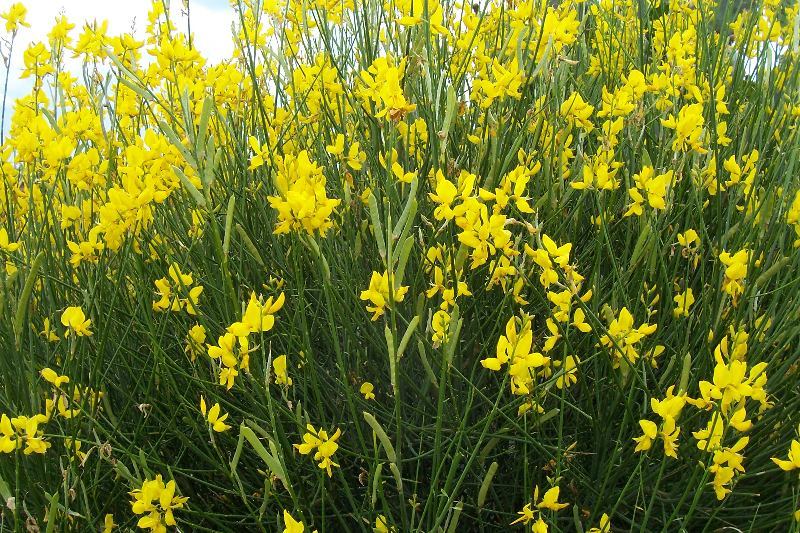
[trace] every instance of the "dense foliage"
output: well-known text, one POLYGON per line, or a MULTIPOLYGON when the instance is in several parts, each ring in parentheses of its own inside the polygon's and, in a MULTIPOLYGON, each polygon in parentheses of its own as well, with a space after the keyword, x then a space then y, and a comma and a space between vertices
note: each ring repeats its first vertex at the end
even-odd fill
POLYGON ((31 93, 8 104, 0 153, 0 351, 0 488, 3 528, 53 530, 376 531, 531 531, 797 531, 800 523, 798 359, 800 352, 800 16, 797 3, 676 0, 451 1, 447 0, 234 0, 233 57, 210 65, 193 46, 205 36, 191 33, 191 2, 173 18, 166 0, 155 0, 139 34, 110 35, 102 21, 78 29, 60 14, 45 42, 27 44, 24 5, 9 5, 2 15, 8 46, 25 47, 23 65, 6 64, 6 75, 30 79, 31 93))

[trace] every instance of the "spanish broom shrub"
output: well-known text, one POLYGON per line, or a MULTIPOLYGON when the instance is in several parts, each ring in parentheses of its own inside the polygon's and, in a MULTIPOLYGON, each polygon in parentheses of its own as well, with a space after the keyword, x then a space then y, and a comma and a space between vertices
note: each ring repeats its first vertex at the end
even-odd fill
POLYGON ((212 64, 195 47, 205 36, 191 33, 191 1, 178 16, 167 0, 155 0, 135 33, 111 36, 102 21, 77 27, 59 14, 45 42, 27 43, 24 5, 7 3, 2 14, 7 47, 24 47, 23 65, 5 61, 5 76, 29 79, 30 93, 7 102, 0 148, 0 489, 3 531, 494 531, 797 531, 800 526, 800 373, 800 14, 796 1, 726 2, 683 0, 452 1, 448 0, 232 0, 234 54, 212 64))

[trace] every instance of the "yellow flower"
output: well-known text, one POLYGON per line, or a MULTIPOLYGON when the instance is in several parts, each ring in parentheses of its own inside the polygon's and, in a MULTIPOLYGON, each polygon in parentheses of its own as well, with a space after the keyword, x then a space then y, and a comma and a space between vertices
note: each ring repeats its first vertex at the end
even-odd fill
POLYGON ((535 519, 535 513, 530 502, 523 507, 522 511, 518 511, 517 514, 521 516, 514 521, 509 525, 514 525, 520 523, 527 525, 530 521, 535 519))
POLYGON ((568 506, 568 504, 557 502, 560 490, 559 487, 553 487, 546 491, 541 500, 539 500, 539 487, 535 485, 533 504, 529 503, 524 506, 522 510, 517 513, 521 516, 517 520, 513 521, 510 525, 521 523, 526 526, 532 521, 536 520, 532 525, 532 531, 545 533, 548 531, 546 523, 541 519, 541 510, 546 509, 553 511, 558 511, 568 506))
POLYGON ((51 444, 43 439, 43 431, 38 427, 40 423, 46 421, 46 417, 42 415, 31 416, 33 417, 21 416, 10 419, 10 423, 17 431, 20 436, 17 442, 17 447, 24 443, 25 445, 24 454, 29 455, 33 453, 44 454, 51 445, 51 444))
POLYGON ((648 451, 652 446, 652 442, 656 439, 658 431, 657 425, 653 422, 642 418, 639 423, 643 433, 641 436, 633 439, 637 444, 635 451, 648 451))
POLYGON ((393 526, 389 526, 387 519, 384 515, 381 514, 376 517, 375 524, 373 529, 373 533, 394 533, 397 529, 393 526))
POLYGON ((316 232, 323 236, 334 224, 330 218, 341 200, 327 198, 326 181, 321 168, 309 159, 308 152, 304 150, 297 155, 287 154, 278 164, 278 172, 274 182, 279 195, 268 197, 269 204, 278 212, 279 221, 272 233, 283 234, 293 231, 303 231, 312 235, 316 232))
POLYGON ((460 242, 472 249, 471 257, 472 259, 471 268, 476 268, 486 263, 490 255, 494 255, 499 251, 505 255, 512 256, 517 253, 511 247, 511 233, 506 227, 507 217, 499 212, 490 214, 486 205, 475 200, 468 205, 465 203, 464 215, 456 219, 456 223, 462 231, 457 237, 460 242))
POLYGON ((61 323, 68 328, 65 334, 68 336, 71 332, 78 336, 91 336, 92 332, 90 331, 91 321, 85 317, 84 313, 80 307, 74 306, 73 307, 69 307, 61 314, 61 323))
POLYGON ((338 133, 334 141, 334 144, 326 146, 326 150, 329 154, 337 156, 344 154, 344 135, 338 133))
POLYGON ((290 513, 286 510, 283 511, 284 524, 284 528, 283 533, 304 533, 305 529, 304 525, 302 521, 295 520, 290 513))
POLYGON ((685 292, 676 294, 673 300, 675 302, 676 306, 673 311, 673 316, 677 318, 683 316, 689 316, 689 310, 695 301, 695 297, 691 288, 687 288, 685 292))
POLYGON ((714 451, 712 455, 712 463, 707 469, 715 475, 712 484, 718 501, 723 499, 732 491, 728 487, 737 473, 745 471, 743 464, 744 457, 739 452, 745 448, 749 441, 749 437, 740 437, 733 446, 727 447, 721 447, 714 451))
POLYGON ((396 288, 390 295, 388 271, 381 274, 377 272, 373 272, 370 281, 369 288, 361 292, 360 297, 361 301, 369 301, 372 305, 366 305, 366 310, 373 313, 372 321, 374 321, 384 314, 385 308, 395 302, 402 302, 408 290, 408 286, 403 286, 396 288))
POLYGON ((174 479, 164 483, 160 473, 152 480, 145 480, 141 487, 129 493, 133 498, 131 504, 133 514, 144 515, 138 520, 137 527, 144 529, 149 529, 154 532, 166 532, 166 526, 175 526, 174 510, 182 509, 188 497, 175 496, 176 486, 174 479))
POLYGON ((531 533, 548 533, 549 529, 547 524, 540 515, 536 520, 531 527, 531 533))
POLYGON ((269 148, 268 144, 266 144, 259 146, 258 140, 253 136, 249 136, 248 143, 254 154, 250 160, 250 164, 247 170, 254 170, 265 164, 268 157, 269 148))
POLYGON ((195 361, 198 355, 201 355, 206 351, 203 345, 206 339, 206 331, 204 326, 197 324, 195 324, 189 331, 186 336, 186 345, 184 350, 190 357, 192 361, 195 361))
POLYGON ((215 359, 219 359, 222 366, 220 370, 219 379, 220 385, 224 385, 229 390, 234 385, 235 377, 239 375, 239 370, 249 371, 249 359, 250 345, 247 336, 237 336, 232 333, 226 333, 218 338, 218 346, 207 345, 208 355, 215 359))
POLYGON ((113 528, 117 526, 114 521, 114 517, 113 514, 107 513, 104 518, 103 533, 112 533, 113 528))
POLYGON ((345 139, 343 134, 337 134, 333 145, 326 145, 326 151, 330 154, 344 160, 349 167, 354 170, 360 170, 362 167, 366 159, 366 154, 360 150, 360 142, 354 142, 350 145, 346 157, 344 153, 344 141, 345 139))
POLYGON ((743 294, 744 288, 744 281, 747 275, 750 256, 750 252, 745 249, 739 251, 732 255, 726 251, 720 253, 719 258, 725 267, 724 279, 722 289, 736 301, 739 295, 743 294))
POLYGON ((677 240, 681 247, 681 253, 682 257, 692 260, 693 267, 696 268, 701 257, 699 252, 701 244, 700 237, 694 229, 688 229, 683 233, 678 233, 677 240))
POLYGON ((404 57, 396 67, 392 55, 376 58, 367 70, 360 73, 360 80, 362 84, 358 91, 362 99, 373 102, 378 111, 373 115, 377 118, 385 117, 395 121, 402 120, 404 116, 416 109, 416 105, 408 102, 403 93, 402 84, 406 62, 404 57))
POLYGON ((590 133, 594 127, 590 120, 591 116, 594 111, 594 107, 584 101, 579 93, 574 92, 560 105, 560 115, 565 118, 570 125, 577 125, 587 133, 590 133))
POLYGON ((401 165, 397 162, 393 162, 391 166, 391 170, 393 175, 402 183, 410 184, 416 178, 417 172, 406 172, 401 165))
POLYGON ((520 69, 519 62, 515 55, 512 60, 504 64, 496 59, 492 59, 491 75, 483 79, 474 80, 474 88, 476 92, 482 93, 483 99, 480 100, 480 107, 487 108, 496 100, 501 100, 505 97, 510 97, 518 100, 522 97, 521 88, 525 81, 525 73, 524 69, 520 69))
POLYGON ((655 398, 651 398, 651 408, 654 413, 665 419, 670 418, 677 419, 686 403, 686 395, 681 393, 677 395, 674 394, 674 386, 670 386, 666 391, 665 397, 662 401, 655 398))
POLYGON ((677 426, 676 421, 687 401, 686 395, 682 393, 675 395, 673 385, 667 389, 665 398, 661 400, 651 397, 651 410, 662 418, 660 429, 653 421, 641 420, 639 423, 644 435, 633 439, 637 444, 635 451, 646 451, 650 449, 654 440, 660 435, 663 440, 665 455, 677 459, 677 442, 681 429, 677 426))
POLYGON ((730 179, 725 182, 725 187, 730 187, 743 182, 744 185, 743 193, 748 194, 754 181, 757 171, 756 164, 759 158, 759 150, 753 149, 750 154, 744 156, 742 160, 744 167, 740 166, 736 160, 736 156, 733 155, 723 162, 723 167, 730 175, 730 179))
POLYGON ((610 518, 607 513, 603 513, 600 519, 599 523, 599 527, 593 527, 588 530, 587 533, 611 533, 611 525, 610 518))
MULTIPOLYGON (((786 219, 787 223, 793 227, 796 235, 798 238, 793 243, 795 247, 800 247, 800 191, 797 191, 792 202, 787 211, 786 219)), ((799 105, 797 109, 800 109, 799 105)))
POLYGON ((50 319, 47 317, 43 319, 43 329, 38 333, 43 337, 49 341, 47 342, 55 342, 61 339, 51 328, 50 319))
POLYGON ((368 381, 361 384, 359 391, 363 396, 367 400, 372 400, 376 398, 374 392, 374 385, 368 381))
POLYGON ((669 187, 673 181, 673 171, 671 170, 665 173, 656 175, 654 169, 649 166, 645 166, 640 173, 633 176, 636 187, 630 188, 629 193, 633 202, 624 215, 627 216, 634 214, 638 216, 642 215, 643 211, 642 207, 645 201, 644 192, 647 196, 647 203, 652 209, 659 210, 666 209, 665 197, 669 187))
POLYGON ((41 377, 56 387, 60 388, 64 384, 69 383, 70 380, 68 376, 64 375, 59 375, 53 370, 49 368, 43 368, 40 373, 41 377))
POLYGON ((550 335, 545 338, 545 342, 542 348, 542 352, 546 353, 550 352, 555 346, 558 341, 562 336, 559 330, 556 322, 552 320, 549 316, 546 320, 546 327, 550 335))
POLYGON ((71 438, 64 438, 64 444, 66 449, 74 455, 70 455, 70 460, 76 459, 82 464, 84 464, 88 456, 88 454, 80 450, 83 443, 78 440, 74 440, 71 438))
POLYGON ((246 337, 238 337, 231 333, 226 333, 218 338, 218 345, 216 346, 208 345, 208 352, 209 356, 216 359, 220 359, 222 364, 228 367, 233 367, 237 365, 238 361, 236 353, 236 344, 238 339, 241 348, 242 346, 242 339, 246 342, 246 337))
POLYGON ((12 253, 16 251, 21 247, 21 243, 17 242, 10 242, 7 230, 4 228, 0 228, 0 249, 8 253, 12 253))
POLYGON ((287 355, 281 355, 273 359, 272 363, 275 379, 275 383, 280 385, 291 386, 293 382, 287 371, 287 355))
POLYGON ((448 35, 448 32, 444 25, 444 16, 442 8, 438 0, 400 0, 392 4, 403 16, 396 21, 400 25, 412 27, 423 22, 423 12, 427 15, 425 20, 427 20, 431 33, 448 35))
POLYGON ((28 23, 25 20, 25 16, 27 12, 27 8, 21 3, 15 3, 10 5, 9 9, 0 15, 1 19, 5 20, 5 28, 7 32, 14 33, 16 32, 19 26, 30 27, 28 23))
POLYGON ((493 371, 499 371, 504 364, 509 364, 508 371, 511 379, 510 384, 512 391, 515 395, 526 395, 533 391, 535 370, 549 364, 550 359, 537 352, 532 351, 533 336, 529 319, 524 319, 521 329, 517 331, 517 319, 513 317, 507 322, 505 334, 498 339, 495 357, 490 357, 480 361, 483 367, 493 371))
POLYGON ((791 443, 787 460, 783 460, 773 457, 772 461, 784 471, 790 471, 794 469, 800 469, 800 441, 794 439, 791 443))
POLYGON ((636 106, 632 100, 633 93, 625 87, 623 87, 613 93, 609 92, 607 88, 603 85, 602 90, 602 105, 601 109, 597 114, 598 117, 623 117, 628 115, 634 110, 636 106))
POLYGON ((517 331, 516 320, 513 316, 507 323, 506 328, 506 334, 500 337, 497 344, 496 352, 496 356, 481 360, 481 365, 489 370, 498 371, 501 367, 518 354, 525 356, 530 350, 532 343, 532 333, 528 324, 526 324, 518 335, 517 331))
POLYGON ((191 273, 183 273, 177 263, 172 263, 168 270, 168 276, 155 281, 156 291, 160 298, 152 303, 153 310, 159 312, 169 310, 176 312, 185 309, 187 313, 193 316, 197 314, 200 294, 204 291, 202 285, 193 286, 194 280, 191 273))
MULTIPOLYGON (((568 387, 577 382, 577 366, 580 360, 577 356, 569 355, 564 360, 563 372, 556 378, 556 386, 560 389, 568 387)), ((554 366, 559 366, 561 362, 559 361, 554 362, 554 366)))
POLYGON ((437 180, 434 192, 427 193, 431 200, 437 204, 434 214, 435 220, 452 220, 454 213, 452 206, 458 195, 458 187, 443 176, 437 173, 437 180))
POLYGON ((99 228, 93 228, 89 233, 89 240, 77 243, 69 240, 67 242, 67 247, 72 253, 70 260, 70 264, 74 267, 78 267, 82 262, 97 263, 100 258, 100 253, 106 247, 103 243, 98 241, 99 228))
POLYGON ((17 433, 9 418, 5 413, 0 416, 0 452, 5 453, 10 453, 18 448, 21 444, 21 440, 18 439, 17 433))
POLYGON ((633 327, 634 321, 632 314, 624 306, 617 317, 613 319, 608 327, 608 333, 601 337, 601 343, 611 351, 613 367, 618 369, 621 363, 626 362, 632 365, 639 359, 638 345, 644 337, 650 335, 656 331, 657 325, 645 323, 636 328, 633 327))
POLYGON ((337 463, 333 462, 331 458, 338 449, 338 445, 337 441, 341 435, 341 431, 337 428, 333 434, 329 437, 327 431, 321 429, 317 430, 309 424, 306 432, 303 437, 303 443, 293 445, 301 454, 306 455, 317 449, 313 459, 318 462, 319 468, 326 470, 329 477, 332 477, 332 467, 339 467, 337 463))
POLYGON ((448 341, 449 328, 450 324, 450 315, 444 310, 438 310, 433 316, 431 322, 431 326, 433 330, 432 341, 435 348, 448 341))
POLYGON ((685 248, 688 248, 695 244, 699 245, 700 241, 699 237, 697 233, 694 229, 689 229, 682 233, 678 233, 677 237, 680 245, 685 248))
MULTIPOLYGON (((541 500, 536 506, 540 509, 548 509, 554 511, 558 511, 568 506, 569 504, 557 502, 559 496, 560 488, 557 486, 551 488, 546 491, 541 500)), ((535 490, 534 499, 535 501, 538 497, 538 485, 535 490)))
POLYGON ((240 322, 237 322, 228 327, 228 332, 232 333, 238 337, 243 337, 253 333, 260 333, 269 331, 273 328, 275 321, 274 314, 278 312, 283 306, 285 301, 285 293, 280 293, 276 300, 271 297, 264 301, 253 292, 240 322))
POLYGON ((235 383, 235 379, 239 374, 238 369, 230 367, 226 367, 221 369, 219 375, 219 384, 225 386, 227 390, 231 389, 235 383))
POLYGON ((224 423, 228 416, 228 412, 220 416, 221 408, 219 403, 215 403, 207 412, 207 408, 205 400, 202 395, 200 398, 200 410, 202 414, 207 420, 214 432, 224 432, 232 427, 224 423))
POLYGON ((707 153, 707 150, 702 146, 702 142, 704 119, 702 114, 703 108, 702 104, 697 103, 686 105, 679 110, 677 119, 671 113, 667 119, 661 119, 661 124, 665 127, 675 131, 675 138, 672 145, 673 151, 694 151, 701 154, 707 153))
POLYGON ((619 181, 616 177, 623 163, 614 160, 615 155, 613 150, 606 150, 601 147, 595 155, 589 155, 585 157, 582 173, 581 180, 575 180, 570 183, 571 187, 578 190, 590 189, 603 190, 616 190, 619 186, 619 181))
POLYGON ((718 402, 723 415, 727 416, 730 406, 736 404, 744 398, 752 398, 766 405, 766 394, 764 390, 767 380, 766 370, 767 364, 763 362, 755 365, 748 371, 748 364, 743 361, 733 360, 727 363, 723 360, 720 351, 715 351, 716 364, 713 376, 713 382, 700 381, 699 386, 701 397, 693 400, 687 400, 698 408, 709 409, 718 402))
POLYGON ((720 415, 714 412, 708 422, 706 428, 693 432, 693 436, 697 441, 696 445, 699 450, 706 451, 711 451, 715 450, 719 447, 723 434, 725 425, 720 415))
POLYGON ((585 321, 585 313, 582 308, 578 307, 574 312, 573 317, 573 321, 571 325, 576 327, 580 331, 584 333, 588 333, 592 331, 592 326, 585 321))
POLYGON ((661 435, 663 439, 664 451, 665 455, 674 459, 677 459, 677 444, 676 446, 677 439, 680 434, 680 427, 676 426, 675 418, 670 417, 665 417, 661 430, 661 435))
POLYGON ((552 283, 557 283, 559 279, 557 267, 568 275, 572 272, 569 265, 572 244, 569 243, 559 246, 546 234, 542 234, 541 239, 543 248, 532 249, 529 245, 525 245, 525 252, 542 270, 539 280, 542 286, 547 289, 552 283))

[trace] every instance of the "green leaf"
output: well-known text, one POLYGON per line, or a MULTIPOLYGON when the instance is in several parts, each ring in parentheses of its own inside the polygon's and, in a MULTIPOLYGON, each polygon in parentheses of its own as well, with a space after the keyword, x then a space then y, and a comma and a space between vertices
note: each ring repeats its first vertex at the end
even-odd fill
POLYGON ((191 181, 179 167, 172 165, 173 170, 189 193, 196 205, 200 207, 206 207, 206 200, 202 193, 197 189, 191 181))
POLYGON ((240 238, 249 252, 259 265, 263 268, 266 266, 260 254, 252 241, 248 235, 245 230, 238 222, 235 226, 235 228, 240 238))
POLYGON ((414 316, 410 322, 402 338, 398 347, 396 358, 398 362, 401 359, 408 344, 419 323, 420 319, 419 316, 414 316))
POLYGON ((29 300, 39 271, 44 262, 45 256, 45 252, 39 252, 32 264, 24 285, 23 289, 18 302, 14 320, 14 324, 15 344, 19 350, 21 341, 21 337, 29 304, 29 300))
POLYGON ((288 487, 287 477, 282 465, 276 457, 269 453, 252 430, 242 422, 240 428, 240 432, 255 450, 257 454, 265 463, 270 472, 281 480, 284 485, 288 487))
POLYGON ((478 509, 482 509, 485 502, 488 491, 491 485, 492 480, 497 471, 499 467, 499 463, 495 461, 491 463, 491 464, 485 475, 478 492, 477 501, 477 505, 478 509))
POLYGON ((47 521, 46 533, 51 533, 55 530, 58 504, 59 498, 59 492, 56 490, 50 498, 50 504, 48 512, 47 521))
POLYGON ((398 264, 393 277, 394 282, 393 284, 396 291, 402 285, 405 273, 407 262, 414 244, 414 239, 412 236, 408 236, 402 243, 400 249, 398 264))
POLYGON ((395 239, 399 239, 404 232, 410 217, 411 221, 416 213, 417 207, 416 191, 417 191, 419 178, 416 175, 411 182, 406 203, 400 217, 395 225, 391 236, 395 239))
POLYGON ((231 231, 232 227, 235 208, 235 195, 232 194, 229 199, 226 214, 223 242, 223 254, 227 261, 229 255, 231 231))
POLYGON ((368 199, 369 208, 373 231, 375 236, 380 256, 381 256, 385 264, 387 258, 386 251, 386 246, 376 198, 372 192, 371 192, 368 199))
POLYGON ((363 415, 365 420, 372 429, 384 448, 387 457, 390 462, 395 463, 397 458, 395 450, 388 436, 380 424, 374 416, 364 410, 363 415))
MULTIPOLYGON (((200 147, 205 148, 208 125, 212 110, 214 107, 214 101, 211 96, 207 96, 204 100, 198 125, 198 131, 196 139, 196 147, 200 147)), ((197 155, 200 156, 199 152, 197 155)))

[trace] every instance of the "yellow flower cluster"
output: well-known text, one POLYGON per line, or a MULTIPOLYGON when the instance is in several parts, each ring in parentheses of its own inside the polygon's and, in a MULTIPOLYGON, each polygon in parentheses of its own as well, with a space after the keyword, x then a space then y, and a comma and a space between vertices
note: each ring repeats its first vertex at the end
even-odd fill
MULTIPOLYGON (((373 313, 372 320, 374 321, 384 315, 386 308, 394 303, 402 302, 408 290, 408 286, 392 287, 391 291, 388 271, 381 274, 377 272, 373 272, 371 276, 368 289, 361 291, 360 299, 371 304, 366 306, 367 311, 373 313)), ((395 284, 394 277, 391 285, 395 284)))
POLYGON ((193 286, 194 280, 191 273, 182 273, 178 264, 172 263, 168 270, 168 276, 154 281, 159 299, 153 302, 153 310, 161 312, 169 310, 176 312, 184 310, 190 315, 196 315, 199 310, 199 298, 203 290, 203 285, 193 286))
POLYGON ((131 504, 133 513, 137 515, 144 515, 137 521, 137 526, 143 529, 148 529, 155 533, 167 532, 167 526, 175 526, 174 510, 182 509, 189 498, 175 495, 177 487, 173 479, 164 484, 163 477, 159 474, 153 479, 146 479, 140 487, 130 493, 133 498, 131 504))
POLYGON ((797 529, 800 458, 797 272, 800 268, 800 99, 797 92, 800 7, 784 0, 756 2, 600 0, 466 2, 462 0, 231 0, 231 55, 216 61, 203 56, 208 36, 196 30, 197 3, 154 1, 130 32, 115 33, 118 21, 77 22, 66 9, 36 43, 29 40, 32 4, 12 3, 0 9, 0 51, 9 83, 0 124, 0 345, 0 438, 3 527, 53 530, 181 529, 439 531, 493 527, 521 508, 512 524, 539 533, 567 528, 610 533, 613 522, 639 531, 737 528, 797 529))
POLYGON ((634 317, 627 308, 623 307, 620 311, 618 316, 612 319, 608 325, 607 332, 600 339, 601 343, 609 349, 612 354, 614 367, 618 368, 622 365, 633 365, 641 356, 639 345, 645 337, 652 335, 657 329, 657 325, 646 323, 634 328, 634 317))
POLYGON ((270 297, 265 300, 252 292, 241 320, 231 324, 223 335, 219 336, 217 345, 207 345, 208 356, 220 363, 218 376, 220 385, 224 385, 228 391, 232 388, 240 371, 249 372, 249 355, 252 350, 249 338, 250 334, 261 334, 269 331, 273 328, 275 321, 274 315, 284 306, 285 296, 283 292, 276 298, 270 297))
POLYGON ((511 523, 511 525, 520 523, 524 525, 530 525, 532 531, 536 533, 547 533, 549 529, 547 524, 542 517, 542 511, 548 510, 557 512, 569 506, 569 504, 558 502, 560 492, 560 488, 556 486, 549 489, 543 494, 541 500, 539 498, 539 488, 537 484, 534 489, 533 500, 533 504, 529 503, 524 506, 522 511, 517 512, 521 516, 511 523))
POLYGON ((677 459, 679 430, 676 421, 686 403, 711 414, 705 427, 692 433, 698 449, 708 455, 710 462, 706 465, 709 473, 713 474, 712 485, 718 500, 723 500, 731 491, 730 485, 734 482, 737 475, 745 472, 743 451, 751 439, 743 434, 751 430, 753 423, 747 416, 746 403, 748 399, 758 402, 760 412, 770 407, 765 388, 767 382, 766 363, 758 363, 749 368, 745 360, 747 349, 747 335, 743 330, 735 334, 732 349, 726 335, 714 351, 716 364, 711 382, 703 380, 699 382, 700 397, 694 398, 688 397, 684 391, 674 395, 674 387, 668 388, 665 400, 651 399, 651 410, 662 418, 661 426, 645 419, 639 421, 643 434, 633 440, 637 443, 635 451, 648 451, 657 437, 662 437, 665 455, 677 459))
POLYGON ((329 436, 327 431, 322 429, 316 430, 313 426, 309 424, 306 432, 303 436, 303 443, 293 445, 301 454, 306 455, 315 452, 313 457, 318 463, 319 468, 325 470, 330 478, 332 475, 332 467, 339 467, 340 465, 332 461, 332 457, 339 447, 337 441, 341 435, 341 431, 337 428, 333 434, 329 436))
POLYGON ((277 211, 279 222, 276 226, 274 232, 280 234, 301 230, 313 235, 316 231, 323 236, 334 224, 330 218, 341 200, 327 198, 326 181, 321 168, 309 159, 308 152, 304 150, 295 156, 290 154, 277 161, 278 169, 275 179, 275 186, 279 194, 268 198, 270 205, 277 211))

